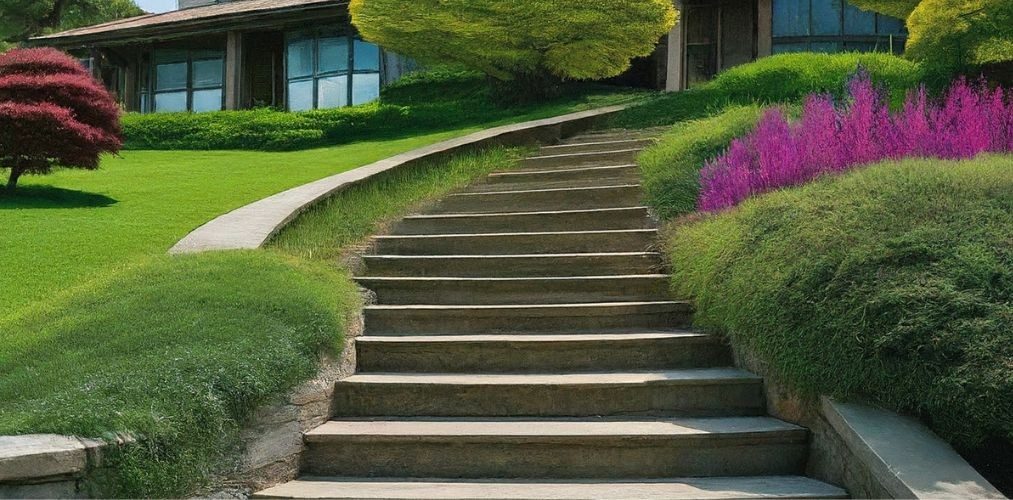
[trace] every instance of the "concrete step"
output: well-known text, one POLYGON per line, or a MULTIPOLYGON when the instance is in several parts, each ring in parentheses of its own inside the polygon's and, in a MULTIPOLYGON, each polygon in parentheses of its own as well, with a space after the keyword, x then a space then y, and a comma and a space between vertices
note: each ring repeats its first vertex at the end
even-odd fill
POLYGON ((625 372, 514 374, 472 373, 468 374, 394 373, 357 374, 336 383, 333 398, 334 415, 344 417, 398 416, 403 417, 576 417, 632 415, 645 416, 738 416, 761 415, 764 410, 762 378, 736 368, 703 368, 646 372, 625 372))
POLYGON ((363 257, 367 273, 372 276, 446 276, 469 277, 518 277, 581 276, 591 273, 598 275, 651 274, 665 270, 660 254, 653 252, 596 253, 505 255, 490 256, 483 255, 415 256, 391 255, 368 255, 363 257))
POLYGON ((507 183, 497 183, 481 182, 475 183, 457 192, 463 194, 473 194, 549 190, 592 188, 597 188, 602 186, 623 185, 637 184, 638 178, 633 176, 627 176, 622 178, 604 179, 597 179, 593 178, 572 180, 542 181, 507 183))
POLYGON ((590 138, 587 142, 573 142, 543 147, 539 149, 538 156, 579 153, 587 153, 627 149, 642 149, 654 144, 656 139, 650 138, 633 138, 611 139, 590 138))
POLYGON ((628 182, 623 183, 635 184, 640 175, 639 167, 634 164, 625 164, 612 166, 565 168, 561 168, 542 170, 511 171, 497 172, 492 173, 484 180, 485 184, 497 186, 526 185, 538 182, 550 182, 577 181, 600 182, 620 179, 628 182))
POLYGON ((408 216, 395 225, 391 235, 472 234, 497 233, 571 231, 645 229, 653 227, 653 222, 646 207, 609 208, 608 209, 501 213, 495 214, 443 214, 408 216))
POLYGON ((846 491, 822 482, 801 476, 755 476, 751 477, 716 477, 682 478, 636 481, 624 480, 489 480, 373 478, 308 477, 286 483, 255 494, 254 499, 320 499, 329 498, 341 500, 564 500, 660 500, 683 499, 715 500, 760 499, 835 499, 848 498, 846 491))
POLYGON ((795 475, 803 471, 806 454, 807 430, 775 419, 759 417, 729 417, 688 419, 659 418, 647 419, 387 419, 330 421, 304 435, 307 447, 303 457, 303 472, 312 475, 347 475, 367 477, 542 478, 657 478, 687 476, 795 475))
POLYGON ((641 206, 643 194, 640 184, 618 184, 605 186, 561 188, 470 193, 463 192, 450 195, 438 203, 429 213, 497 213, 618 208, 641 206))
POLYGON ((364 307, 366 335, 443 335, 509 333, 573 333, 591 331, 624 330, 642 328, 668 328, 688 326, 691 321, 692 307, 688 302, 659 301, 655 302, 626 302, 579 304, 476 305, 373 305, 364 307))
POLYGON ((409 372, 462 373, 475 372, 498 373, 571 372, 599 370, 650 370, 728 366, 732 362, 729 350, 717 337, 697 332, 659 330, 641 332, 539 335, 377 336, 364 336, 356 339, 358 373, 383 372, 409 372))
POLYGON ((596 277, 550 277, 494 278, 422 277, 360 277, 356 279, 361 286, 375 292, 378 304, 434 304, 463 305, 553 303, 551 304, 668 300, 669 276, 659 274, 596 277))
POLYGON ((567 138, 560 142, 560 144, 576 144, 592 142, 599 142, 623 140, 648 139, 656 139, 669 130, 663 127, 657 128, 637 130, 601 130, 582 134, 567 138))
POLYGON ((657 229, 637 229, 629 230, 500 233, 482 234, 395 235, 374 237, 376 253, 396 255, 454 255, 458 254, 485 255, 546 254, 592 252, 623 252, 646 251, 656 243, 657 229))
POLYGON ((616 164, 621 163, 632 163, 643 148, 639 147, 612 149, 592 152, 539 155, 529 157, 522 160, 518 165, 522 168, 534 168, 557 167, 565 166, 569 167, 616 164))

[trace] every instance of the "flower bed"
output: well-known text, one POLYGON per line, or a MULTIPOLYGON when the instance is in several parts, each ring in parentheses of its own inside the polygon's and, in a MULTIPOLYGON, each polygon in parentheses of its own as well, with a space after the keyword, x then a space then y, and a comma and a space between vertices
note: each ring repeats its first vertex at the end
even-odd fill
POLYGON ((791 124, 781 109, 773 109, 765 114, 753 132, 732 142, 726 153, 707 164, 701 173, 701 191, 697 207, 704 211, 716 211, 736 205, 748 197, 784 187, 802 184, 822 176, 889 159, 916 157, 951 159, 968 159, 984 152, 1013 152, 1013 105, 1002 88, 990 89, 983 84, 973 85, 958 79, 939 102, 930 102, 924 89, 910 93, 901 111, 892 115, 882 89, 877 89, 865 72, 860 71, 849 84, 849 95, 845 102, 838 103, 829 95, 811 95, 806 99, 801 119, 791 124))

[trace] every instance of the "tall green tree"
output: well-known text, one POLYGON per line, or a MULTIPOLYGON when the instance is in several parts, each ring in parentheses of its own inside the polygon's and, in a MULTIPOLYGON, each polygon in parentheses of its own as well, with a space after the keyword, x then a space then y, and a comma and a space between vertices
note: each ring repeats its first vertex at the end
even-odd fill
POLYGON ((906 49, 908 57, 923 64, 930 72, 941 77, 963 73, 973 73, 987 66, 1013 65, 1013 0, 848 0, 853 4, 864 9, 904 18, 910 34, 906 49))
POLYGON ((36 35, 100 23, 117 19, 139 15, 144 12, 131 0, 0 0, 0 44, 16 44, 36 35))
POLYGON ((616 76, 629 68, 633 58, 650 55, 661 37, 672 28, 678 16, 671 0, 351 0, 352 21, 366 39, 423 62, 458 63, 483 72, 501 81, 522 80, 549 73, 561 79, 589 80, 616 76))

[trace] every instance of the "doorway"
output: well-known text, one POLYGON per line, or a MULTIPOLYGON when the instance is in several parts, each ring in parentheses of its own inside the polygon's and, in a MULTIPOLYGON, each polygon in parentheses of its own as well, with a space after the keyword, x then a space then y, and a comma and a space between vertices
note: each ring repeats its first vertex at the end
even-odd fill
POLYGON ((691 88, 711 80, 719 71, 752 61, 756 58, 756 0, 724 0, 722 1, 687 1, 684 6, 685 46, 685 88, 691 88))

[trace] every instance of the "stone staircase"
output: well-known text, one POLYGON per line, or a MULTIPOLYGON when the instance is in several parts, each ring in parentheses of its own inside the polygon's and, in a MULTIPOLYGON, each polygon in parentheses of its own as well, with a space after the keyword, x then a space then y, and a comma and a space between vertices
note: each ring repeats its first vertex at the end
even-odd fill
POLYGON ((376 237, 375 254, 364 257, 368 272, 359 283, 376 293, 377 303, 365 309, 366 334, 357 340, 357 374, 336 384, 333 420, 304 435, 303 478, 258 493, 259 498, 466 499, 842 498, 845 491, 801 476, 805 468, 808 433, 804 428, 764 416, 763 379, 733 367, 728 349, 717 338, 687 330, 693 312, 689 303, 671 300, 661 255, 652 250, 658 234, 641 199, 639 173, 632 160, 653 139, 639 132, 588 134, 544 149, 514 170, 494 174, 439 203, 425 214, 404 218, 388 236, 376 237))

